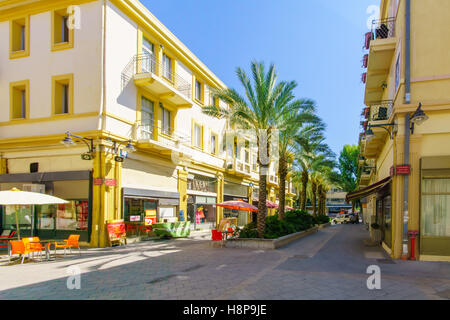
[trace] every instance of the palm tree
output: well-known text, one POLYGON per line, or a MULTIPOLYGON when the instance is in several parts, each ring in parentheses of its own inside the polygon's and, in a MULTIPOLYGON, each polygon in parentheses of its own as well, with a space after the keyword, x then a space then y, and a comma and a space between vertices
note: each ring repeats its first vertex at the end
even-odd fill
POLYGON ((305 99, 296 100, 292 102, 293 97, 284 103, 298 106, 298 112, 294 114, 287 114, 280 118, 280 123, 278 124, 279 134, 279 159, 278 174, 280 183, 279 188, 279 218, 284 220, 285 206, 286 180, 288 173, 289 165, 294 161, 294 147, 296 140, 301 139, 299 136, 301 129, 305 124, 311 126, 316 124, 320 124, 321 120, 314 114, 315 110, 315 106, 313 101, 305 99))
POLYGON ((207 106, 203 108, 203 113, 220 118, 227 118, 230 124, 245 129, 249 129, 253 131, 256 137, 256 142, 258 150, 257 163, 259 167, 259 197, 257 221, 257 226, 258 236, 264 238, 265 221, 267 214, 267 176, 273 156, 271 150, 272 146, 271 141, 278 124, 281 122, 281 118, 289 114, 296 114, 301 106, 296 103, 285 103, 292 99, 292 91, 296 86, 296 82, 279 82, 277 85, 277 75, 273 63, 266 71, 265 64, 254 61, 251 63, 252 81, 249 78, 244 70, 237 68, 236 73, 245 91, 245 97, 241 95, 234 89, 213 90, 213 95, 227 103, 230 108, 223 108, 219 106, 207 106))

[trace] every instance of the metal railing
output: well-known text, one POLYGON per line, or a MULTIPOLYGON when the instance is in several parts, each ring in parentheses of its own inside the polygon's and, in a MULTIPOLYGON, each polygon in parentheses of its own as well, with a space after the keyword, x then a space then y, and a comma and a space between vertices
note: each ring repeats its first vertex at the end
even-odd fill
POLYGON ((140 55, 135 55, 125 68, 122 73, 122 89, 126 86, 131 79, 136 75, 138 75, 150 73, 155 75, 164 79, 169 83, 177 90, 191 100, 192 96, 192 84, 174 72, 173 71, 171 66, 167 66, 163 63, 160 63, 155 57, 148 54, 138 54, 140 55))
POLYGON ((388 120, 392 113, 393 109, 393 101, 391 100, 384 100, 386 101, 381 101, 370 106, 370 112, 371 116, 370 120, 373 121, 379 121, 388 120))
POLYGON ((384 39, 391 38, 395 37, 395 32, 396 18, 386 18, 388 19, 374 20, 372 22, 372 35, 374 40, 379 39, 384 39))
POLYGON ((160 125, 158 121, 141 121, 137 123, 136 140, 152 140, 171 147, 175 147, 179 144, 182 144, 186 146, 190 146, 191 139, 186 135, 177 131, 170 127, 162 125, 160 125), (158 139, 156 133, 159 132, 158 139))

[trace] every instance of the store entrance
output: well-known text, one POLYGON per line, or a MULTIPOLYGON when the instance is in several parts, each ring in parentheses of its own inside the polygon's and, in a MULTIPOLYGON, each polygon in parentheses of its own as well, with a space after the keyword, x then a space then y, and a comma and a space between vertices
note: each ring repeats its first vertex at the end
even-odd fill
POLYGON ((189 196, 188 202, 187 213, 187 217, 191 224, 191 228, 195 230, 210 230, 216 227, 216 198, 212 197, 198 196, 189 196))

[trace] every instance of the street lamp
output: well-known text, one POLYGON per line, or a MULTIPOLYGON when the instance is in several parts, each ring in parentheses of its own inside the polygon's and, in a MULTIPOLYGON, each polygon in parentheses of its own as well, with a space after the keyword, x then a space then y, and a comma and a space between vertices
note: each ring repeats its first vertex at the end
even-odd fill
POLYGON ((412 116, 410 120, 411 122, 411 132, 413 135, 414 131, 414 127, 416 124, 419 125, 423 124, 425 121, 429 119, 429 118, 422 109, 422 105, 420 102, 418 108, 412 116))
POLYGON ((81 136, 75 135, 69 132, 66 132, 65 138, 60 142, 67 147, 70 147, 75 145, 75 141, 71 138, 75 138, 81 141, 86 144, 89 150, 88 153, 85 153, 81 155, 82 159, 85 160, 92 160, 93 156, 93 154, 95 150, 93 142, 94 140, 90 138, 86 138, 81 136))
POLYGON ((131 140, 127 140, 129 141, 121 142, 114 141, 114 153, 116 154, 115 161, 118 162, 123 162, 125 157, 118 154, 119 152, 119 147, 126 144, 125 150, 126 148, 127 152, 128 153, 132 153, 136 151, 135 147, 133 145, 131 140))

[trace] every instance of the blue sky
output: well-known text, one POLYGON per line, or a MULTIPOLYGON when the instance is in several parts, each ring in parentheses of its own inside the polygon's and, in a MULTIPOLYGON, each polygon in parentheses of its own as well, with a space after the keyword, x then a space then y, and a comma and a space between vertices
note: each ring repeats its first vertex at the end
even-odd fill
POLYGON ((248 0, 140 0, 145 6, 229 87, 242 90, 235 75, 235 67, 240 66, 248 70, 250 62, 254 59, 268 63, 275 63, 281 80, 295 80, 299 85, 295 92, 299 98, 306 97, 316 101, 319 114, 327 124, 327 141, 337 155, 345 144, 356 144, 358 140, 360 115, 363 105, 363 86, 361 81, 364 33, 368 31, 367 24, 370 15, 366 9, 371 5, 379 5, 378 0, 248 0))

